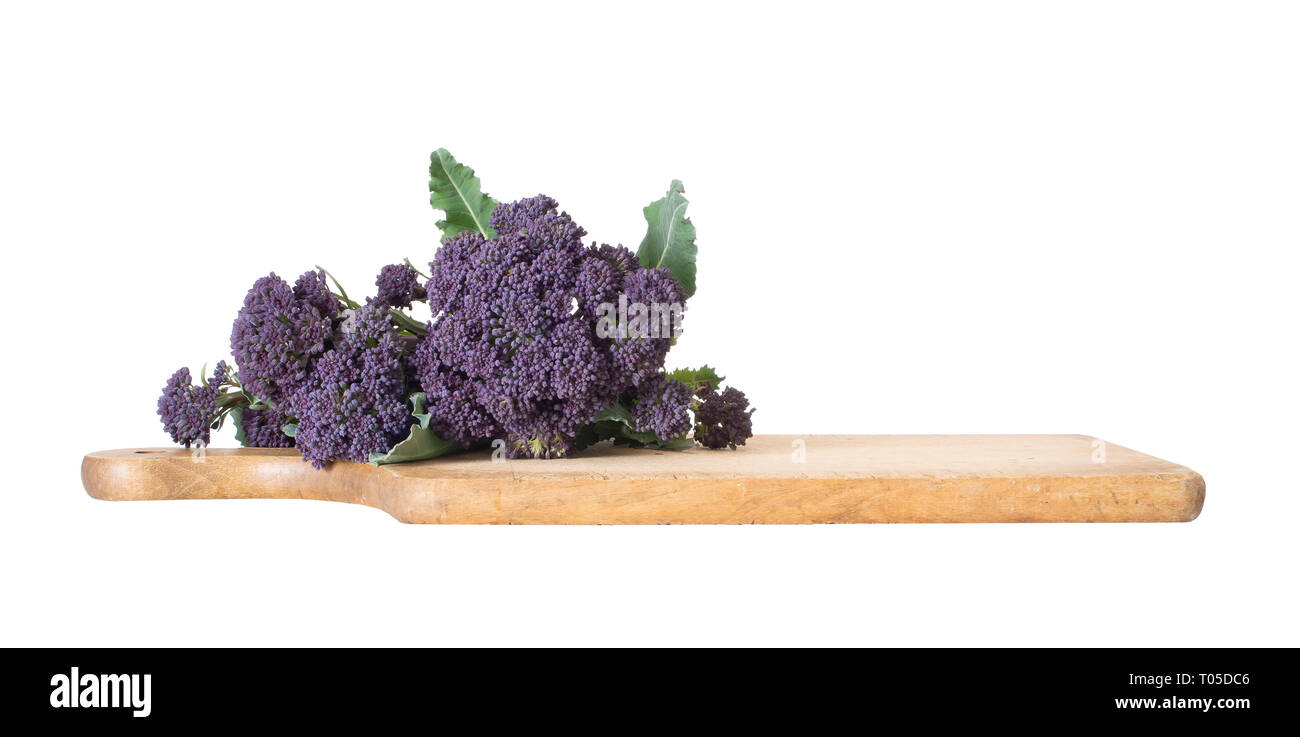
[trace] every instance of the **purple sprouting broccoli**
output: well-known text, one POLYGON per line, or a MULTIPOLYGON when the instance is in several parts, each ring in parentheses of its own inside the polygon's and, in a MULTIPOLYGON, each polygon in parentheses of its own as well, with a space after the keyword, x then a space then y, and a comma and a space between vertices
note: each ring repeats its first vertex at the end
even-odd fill
POLYGON ((665 441, 685 435, 691 428, 690 408, 692 403, 693 393, 690 387, 680 381, 658 374, 637 387, 637 397, 631 412, 636 432, 651 433, 665 441))
POLYGON ((616 271, 620 279, 641 268, 640 264, 636 255, 628 249, 620 245, 615 246, 605 245, 597 245, 593 243, 592 248, 594 254, 611 265, 616 271))
POLYGON ((243 390, 234 372, 224 360, 217 364, 213 377, 194 385, 188 368, 179 369, 167 383, 158 402, 158 411, 166 430, 174 441, 187 447, 194 443, 208 444, 211 431, 221 427, 228 416, 240 427, 237 437, 246 447, 293 447, 294 441, 281 430, 291 420, 275 406, 253 404, 252 397, 243 390))
POLYGON ((296 281, 293 290, 293 296, 295 300, 312 305, 323 317, 332 318, 338 316, 340 309, 339 299, 331 292, 328 286, 326 273, 322 268, 303 273, 296 281))
MULTIPOLYGON (((634 317, 630 311, 625 330, 618 330, 612 338, 615 369, 619 375, 627 377, 632 385, 638 385, 662 371, 665 359, 675 337, 672 331, 676 326, 669 311, 661 310, 634 317)), ((668 269, 662 268, 649 269, 641 268, 630 272, 623 281, 622 291, 629 304, 670 306, 677 305, 684 311, 686 298, 683 288, 668 269)))
POLYGON ((696 393, 700 399, 695 411, 695 421, 694 436, 697 442, 709 449, 734 448, 744 443, 753 434, 751 416, 753 412, 744 393, 732 386, 719 393, 715 389, 705 386, 696 393))
POLYGON ((620 246, 583 246, 584 231, 547 196, 541 195, 495 207, 489 223, 498 236, 490 240, 471 230, 448 239, 434 256, 427 288, 430 309, 437 316, 411 360, 412 371, 428 397, 431 426, 442 436, 467 448, 474 440, 500 433, 511 457, 552 458, 570 454, 579 430, 641 380, 659 373, 673 335, 631 338, 616 332, 603 338, 596 329, 602 315, 624 295, 631 301, 685 303, 683 292, 666 270, 639 269, 634 254, 620 246))
POLYGON ((285 406, 296 388, 306 380, 314 363, 328 348, 339 304, 324 285, 324 272, 308 272, 299 278, 297 287, 291 289, 285 281, 273 273, 258 280, 249 291, 233 325, 230 342, 243 387, 257 398, 285 406))
POLYGON ((296 421, 295 442, 304 458, 318 468, 333 460, 368 461, 371 453, 385 453, 408 432, 411 420, 404 363, 404 344, 388 317, 387 309, 376 305, 367 305, 355 310, 334 340, 334 346, 322 354, 305 380, 297 385, 290 399, 296 421))
POLYGON ((291 421, 278 407, 267 407, 263 409, 242 408, 238 424, 242 435, 240 439, 245 446, 265 448, 285 448, 294 446, 294 439, 283 433, 283 427, 291 421))
POLYGON ((664 359, 678 334, 687 298, 695 289, 695 237, 680 182, 674 181, 666 196, 644 209, 649 230, 637 254, 619 245, 584 244, 585 232, 545 194, 500 205, 483 193, 473 173, 439 149, 430 168, 431 203, 446 213, 443 242, 426 277, 408 262, 385 265, 376 278, 376 295, 360 306, 322 269, 307 271, 291 285, 272 272, 252 285, 235 320, 230 343, 240 373, 221 363, 214 378, 195 383, 187 368, 172 375, 157 405, 166 430, 180 444, 204 443, 229 414, 239 426, 238 440, 253 447, 298 447, 305 460, 320 468, 333 460, 401 462, 502 438, 511 457, 556 458, 605 439, 639 448, 684 449, 696 441, 709 448, 738 447, 750 437, 752 408, 738 389, 718 390, 720 379, 710 367, 664 374, 664 359), (405 311, 426 299, 434 319, 423 326, 405 311))
POLYGON ((187 447, 196 442, 206 445, 209 441, 211 428, 221 418, 222 410, 218 405, 218 400, 222 393, 221 387, 229 380, 229 369, 223 360, 217 366, 213 377, 197 385, 193 384, 191 374, 187 366, 177 370, 167 382, 157 404, 157 413, 161 418, 165 430, 175 442, 187 447))
POLYGON ((414 301, 419 301, 425 299, 425 290, 419 283, 419 273, 408 263, 389 264, 382 268, 376 280, 377 293, 372 301, 384 306, 402 309, 409 309, 414 301))
MULTIPOLYGON (((430 427, 438 437, 467 449, 478 439, 501 437, 496 418, 484 405, 491 402, 485 382, 470 378, 462 371, 453 368, 438 357, 439 341, 426 339, 419 342, 409 360, 412 373, 420 384, 426 396, 426 411, 430 416, 430 427)), ((445 328, 452 323, 441 323, 445 328)))

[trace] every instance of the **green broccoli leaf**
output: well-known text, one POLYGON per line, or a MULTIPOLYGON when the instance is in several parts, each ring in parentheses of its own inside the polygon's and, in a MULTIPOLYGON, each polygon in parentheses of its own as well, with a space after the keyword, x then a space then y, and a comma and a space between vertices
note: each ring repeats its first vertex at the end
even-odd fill
POLYGON ((626 426, 618 425, 618 434, 614 439, 615 444, 629 445, 634 448, 641 448, 655 450, 671 450, 678 451, 688 449, 694 446, 694 439, 684 435, 677 438, 666 440, 661 439, 653 433, 647 432, 639 432, 626 426))
POLYGON ((399 442, 387 453, 371 452, 369 462, 376 466, 388 464, 425 460, 438 457, 456 449, 456 445, 439 437, 430 429, 415 422, 411 427, 407 438, 399 442))
POLYGON ((595 444, 611 438, 613 434, 604 429, 608 423, 591 422, 583 426, 579 429, 574 441, 574 450, 579 451, 583 450, 595 444))
POLYGON ((596 416, 594 421, 581 429, 575 441, 575 447, 580 450, 601 441, 611 439, 617 444, 629 445, 637 448, 682 450, 694 446, 694 440, 685 436, 668 440, 663 440, 653 433, 637 431, 629 409, 621 403, 616 402, 596 416))
POLYGON ((234 407, 228 414, 234 424, 236 431, 235 440, 239 442, 242 447, 248 447, 249 443, 243 425, 243 407, 234 407))
POLYGON ((489 219, 497 202, 482 192, 480 182, 471 168, 457 162, 446 149, 440 148, 431 155, 430 178, 431 206, 445 213, 447 219, 438 221, 437 225, 443 232, 442 241, 466 231, 478 232, 491 239, 496 235, 489 225, 489 219))
POLYGON ((689 218, 684 217, 688 202, 683 195, 684 188, 680 180, 673 180, 665 197, 650 204, 643 211, 648 224, 648 232, 638 248, 637 254, 641 266, 647 268, 668 268, 683 288, 688 298, 696 292, 696 263, 697 247, 695 243, 696 231, 689 218))
POLYGON ((630 410, 621 403, 615 402, 596 416, 595 422, 608 421, 612 421, 619 422, 631 427, 633 423, 630 410))
POLYGON ((606 440, 614 440, 618 442, 626 442, 621 433, 630 429, 622 421, 605 419, 594 421, 580 428, 574 442, 574 451, 579 451, 606 440))
POLYGON ((725 377, 717 375, 715 368, 705 365, 697 369, 684 368, 675 370, 668 374, 666 378, 678 380, 686 384, 694 391, 698 390, 704 384, 710 389, 717 391, 725 377))
POLYGON ((683 436, 667 441, 662 442, 660 446, 663 449, 677 451, 686 450, 694 447, 695 443, 694 439, 684 434, 683 436))
POLYGON ((370 463, 377 466, 386 464, 426 460, 446 454, 458 447, 453 443, 442 439, 428 427, 432 416, 424 411, 427 398, 424 393, 414 393, 410 398, 413 408, 412 416, 417 420, 411 427, 406 439, 399 442, 386 453, 372 452, 369 459, 370 463))
POLYGON ((421 427, 427 428, 431 419, 431 415, 426 411, 427 395, 423 392, 412 393, 409 399, 413 407, 412 416, 418 420, 421 427))

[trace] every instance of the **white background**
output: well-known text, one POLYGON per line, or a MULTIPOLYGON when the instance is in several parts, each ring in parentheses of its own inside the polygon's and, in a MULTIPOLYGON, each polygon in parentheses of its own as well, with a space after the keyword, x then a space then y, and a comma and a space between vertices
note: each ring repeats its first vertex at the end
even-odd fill
POLYGON ((1296 645, 1297 247, 1300 242, 1300 17, 1288 3, 805 3, 569 3, 325 4, 6 4, 0 16, 0 219, 8 318, 2 370, 4 477, 0 508, 0 645, 780 644, 785 645, 1296 645), (251 281, 271 270, 291 277, 319 262, 361 293, 384 262, 430 259, 437 241, 426 189, 428 153, 441 145, 475 168, 498 199, 549 193, 599 240, 636 246, 645 230, 640 208, 682 178, 699 234, 699 291, 670 365, 714 363, 755 401, 758 433, 1087 433, 1195 468, 1208 482, 1202 518, 1184 525, 449 528, 405 526, 367 507, 288 501, 109 504, 88 499, 79 485, 80 456, 94 449, 165 445, 154 402, 171 371, 227 357, 230 321, 251 281))

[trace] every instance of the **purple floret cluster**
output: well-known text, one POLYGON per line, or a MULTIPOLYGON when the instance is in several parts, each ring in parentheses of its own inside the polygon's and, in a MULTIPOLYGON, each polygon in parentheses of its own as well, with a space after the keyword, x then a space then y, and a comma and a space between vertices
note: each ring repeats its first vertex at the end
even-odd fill
POLYGON ((200 442, 205 445, 209 442, 211 427, 220 418, 217 402, 221 392, 220 388, 228 378, 228 365, 223 361, 218 364, 213 377, 195 386, 187 366, 177 370, 167 382, 157 404, 157 414, 161 417, 165 430, 175 442, 188 448, 194 443, 200 442))
MULTIPOLYGON (((219 363, 212 378, 195 381, 187 367, 173 373, 157 405, 164 429, 179 445, 206 444, 228 417, 238 427, 237 440, 250 447, 294 448, 318 469, 334 461, 389 463, 425 458, 452 448, 486 447, 498 439, 512 458, 561 458, 601 440, 652 449, 684 449, 696 442, 708 448, 735 448, 751 437, 751 409, 743 392, 716 386, 721 379, 708 367, 665 373, 664 360, 676 337, 694 279, 693 254, 685 277, 681 263, 665 257, 671 237, 647 238, 641 256, 660 268, 644 268, 637 254, 620 245, 583 243, 587 233, 546 194, 500 204, 481 194, 476 183, 453 194, 478 198, 473 212, 461 212, 434 255, 427 278, 407 261, 383 266, 375 281, 375 294, 354 302, 332 276, 320 268, 302 273, 292 284, 273 273, 256 280, 235 317, 229 342, 236 366, 219 363), (423 323, 407 311, 426 301, 432 318, 423 323)), ((681 185, 675 182, 668 197, 680 197, 681 185)))
POLYGON ((385 265, 376 279, 377 294, 371 301, 382 306, 404 309, 410 309, 414 300, 424 299, 424 289, 419 283, 419 273, 407 263, 385 265))
MULTIPOLYGON (((663 333, 662 321, 658 321, 659 336, 650 335, 634 336, 631 331, 621 331, 614 337, 613 354, 616 371, 628 378, 630 385, 638 385, 651 379, 663 369, 665 358, 672 345, 672 335, 663 333)), ((622 291, 629 303, 685 305, 686 298, 682 287, 667 269, 642 269, 630 271, 622 284, 622 291)), ((647 317, 647 330, 651 327, 651 321, 647 317)))
POLYGON ((570 454, 579 430, 641 380, 660 373, 672 336, 652 338, 599 337, 600 304, 617 304, 622 293, 632 301, 685 303, 683 292, 668 270, 639 268, 635 255, 622 246, 584 246, 585 231, 549 197, 541 195, 496 206, 489 223, 498 236, 491 240, 476 232, 465 232, 447 241, 434 257, 427 291, 430 308, 436 317, 411 360, 413 371, 428 399, 432 425, 442 437, 467 447, 478 438, 502 437, 511 457, 555 458, 570 454))
POLYGON ((294 439, 283 433, 283 427, 290 423, 290 418, 276 406, 263 409, 244 408, 238 418, 243 435, 243 441, 247 447, 278 448, 294 447, 294 439))
POLYGON ((243 387, 256 397, 283 406, 299 385, 307 379, 315 363, 327 348, 339 310, 339 304, 325 285, 323 272, 306 272, 293 288, 274 273, 257 280, 247 294, 233 325, 230 342, 243 387))
POLYGON ((706 448, 719 449, 726 447, 734 449, 752 436, 752 423, 751 416, 753 412, 744 393, 732 386, 720 393, 710 388, 701 391, 699 405, 696 411, 695 440, 706 448))
POLYGON ((685 435, 691 428, 690 408, 693 394, 689 386, 680 381, 668 378, 661 374, 654 377, 638 388, 638 394, 632 413, 636 431, 652 433, 660 438, 671 439, 685 435))
POLYGON ((354 310, 350 323, 345 323, 332 348, 322 354, 308 378, 296 387, 289 401, 297 421, 295 441, 304 458, 319 468, 333 460, 368 461, 371 453, 385 453, 409 430, 410 411, 407 404, 407 384, 403 360, 403 346, 384 308, 373 304, 354 310))

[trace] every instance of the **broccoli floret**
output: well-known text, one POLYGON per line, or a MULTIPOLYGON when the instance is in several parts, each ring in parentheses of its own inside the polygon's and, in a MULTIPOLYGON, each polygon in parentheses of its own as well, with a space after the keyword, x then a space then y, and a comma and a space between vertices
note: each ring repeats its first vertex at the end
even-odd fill
POLYGON ((209 442, 211 425, 218 419, 219 413, 217 402, 221 384, 225 381, 227 366, 222 361, 217 368, 217 375, 206 382, 194 386, 189 368, 184 367, 176 371, 168 381, 157 403, 157 412, 163 423, 165 431, 172 437, 173 441, 186 447, 197 442, 205 445, 209 442))
POLYGON ((328 348, 338 303, 324 286, 324 273, 308 272, 299 278, 295 289, 274 273, 257 280, 247 294, 233 325, 230 343, 243 386, 258 398, 285 405, 296 388, 306 380, 315 362, 328 348))
POLYGON ((620 246, 583 246, 584 231, 549 197, 541 195, 496 206, 489 223, 498 236, 491 240, 476 232, 465 232, 448 239, 435 255, 427 288, 429 304, 435 316, 410 363, 427 397, 432 426, 441 436, 466 447, 487 433, 503 435, 511 457, 553 458, 568 455, 581 428, 640 381, 660 373, 672 336, 597 335, 602 304, 617 304, 620 294, 635 302, 685 302, 681 289, 666 270, 638 268, 634 254, 620 246))
POLYGON ((377 294, 370 300, 383 306, 404 309, 410 309, 412 302, 424 299, 424 289, 419 283, 419 273, 408 263, 386 265, 382 268, 376 280, 377 294))
POLYGON ((735 448, 753 435, 751 416, 754 411, 743 392, 731 386, 720 393, 712 388, 706 387, 697 392, 700 402, 696 410, 696 421, 694 436, 697 442, 710 449, 735 448))
POLYGON ((652 433, 660 439, 669 440, 685 435, 692 427, 689 411, 692 400, 692 391, 687 385, 680 381, 658 374, 637 388, 637 398, 631 412, 636 431, 652 433))
POLYGON ((304 458, 318 468, 333 460, 367 461, 372 452, 385 452, 403 437, 410 425, 403 348, 385 308, 368 304, 354 311, 352 323, 335 336, 335 346, 321 355, 309 377, 295 389, 290 401, 297 423, 295 442, 304 458))

